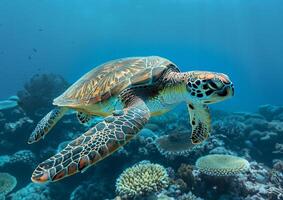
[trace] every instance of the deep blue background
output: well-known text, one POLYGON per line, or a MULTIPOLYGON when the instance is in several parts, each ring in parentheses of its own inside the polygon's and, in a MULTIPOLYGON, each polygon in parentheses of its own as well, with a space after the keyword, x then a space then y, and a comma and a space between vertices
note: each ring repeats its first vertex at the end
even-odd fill
POLYGON ((182 71, 195 70, 207 70, 223 72, 229 74, 236 87, 236 96, 229 101, 218 104, 228 109, 237 110, 253 110, 260 104, 270 103, 282 105, 283 83, 282 79, 283 71, 283 0, 161 0, 100 0, 39 0, 0 0, 0 99, 15 94, 34 73, 43 72, 53 72, 61 74, 71 83, 93 67, 104 62, 115 58, 133 56, 160 55, 168 58, 177 64, 182 71))

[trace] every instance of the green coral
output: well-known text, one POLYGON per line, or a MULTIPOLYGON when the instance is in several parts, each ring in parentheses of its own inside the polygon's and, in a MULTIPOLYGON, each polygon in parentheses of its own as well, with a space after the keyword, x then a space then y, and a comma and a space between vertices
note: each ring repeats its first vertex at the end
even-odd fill
POLYGON ((17 182, 16 178, 8 173, 0 173, 0 197, 4 197, 5 195, 13 190, 17 183, 17 182))
POLYGON ((150 194, 151 193, 159 191, 164 188, 168 187, 169 183, 169 177, 165 168, 158 164, 154 164, 147 161, 143 161, 125 170, 116 181, 116 190, 119 195, 129 197, 136 197, 150 194))
POLYGON ((228 155, 215 154, 211 154, 211 155, 204 156, 199 158, 196 162, 196 166, 199 171, 205 174, 213 176, 229 176, 237 174, 242 172, 248 169, 249 167, 249 163, 246 159, 234 156, 228 155))

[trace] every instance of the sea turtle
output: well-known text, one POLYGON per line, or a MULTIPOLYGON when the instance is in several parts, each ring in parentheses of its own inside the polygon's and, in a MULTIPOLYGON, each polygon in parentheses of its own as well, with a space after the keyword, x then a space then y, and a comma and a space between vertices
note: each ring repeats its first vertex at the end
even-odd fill
POLYGON ((131 139, 141 130, 148 121, 151 116, 160 115, 170 110, 182 102, 186 102, 189 111, 192 128, 191 141, 195 144, 201 143, 210 135, 210 116, 207 104, 218 102, 226 99, 232 96, 234 92, 233 85, 227 76, 221 73, 208 72, 204 71, 194 71, 182 73, 175 64, 164 58, 156 56, 150 56, 148 57, 133 57, 114 60, 101 65, 95 68, 83 76, 60 96, 55 99, 53 103, 56 107, 47 114, 38 124, 29 139, 28 143, 33 143, 44 137, 65 113, 70 109, 76 110, 78 114, 78 118, 81 123, 85 123, 89 120, 91 116, 101 116, 105 117, 103 121, 95 125, 82 135, 70 143, 60 152, 38 165, 32 175, 32 181, 39 182, 55 181, 80 171, 84 171, 90 166, 105 158, 127 143, 131 139))

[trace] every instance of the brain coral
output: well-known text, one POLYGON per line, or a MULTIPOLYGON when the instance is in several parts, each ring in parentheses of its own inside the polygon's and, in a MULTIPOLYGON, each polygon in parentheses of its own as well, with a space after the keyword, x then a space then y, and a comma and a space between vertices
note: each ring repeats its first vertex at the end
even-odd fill
POLYGON ((119 195, 129 197, 136 197, 149 194, 153 192, 157 192, 164 188, 168 187, 169 183, 169 178, 165 168, 158 164, 154 164, 147 161, 143 161, 125 170, 116 181, 116 190, 119 195))
POLYGON ((246 160, 242 158, 234 156, 228 155, 216 154, 213 154, 205 156, 199 158, 196 162, 196 166, 200 171, 201 172, 208 175, 217 176, 228 176, 237 174, 249 168, 249 162, 246 160))
POLYGON ((0 173, 0 196, 4 196, 8 193, 13 190, 17 183, 17 182, 16 178, 8 173, 0 173))

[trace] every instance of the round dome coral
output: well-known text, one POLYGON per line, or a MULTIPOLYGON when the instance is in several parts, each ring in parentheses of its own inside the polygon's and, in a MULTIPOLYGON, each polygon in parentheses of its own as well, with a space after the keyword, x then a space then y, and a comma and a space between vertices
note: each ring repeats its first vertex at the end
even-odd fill
POLYGON ((201 172, 208 175, 217 176, 229 176, 237 174, 249 168, 249 163, 246 159, 234 156, 228 155, 216 154, 212 154, 210 155, 204 156, 199 158, 196 162, 196 166, 200 171, 201 172))

